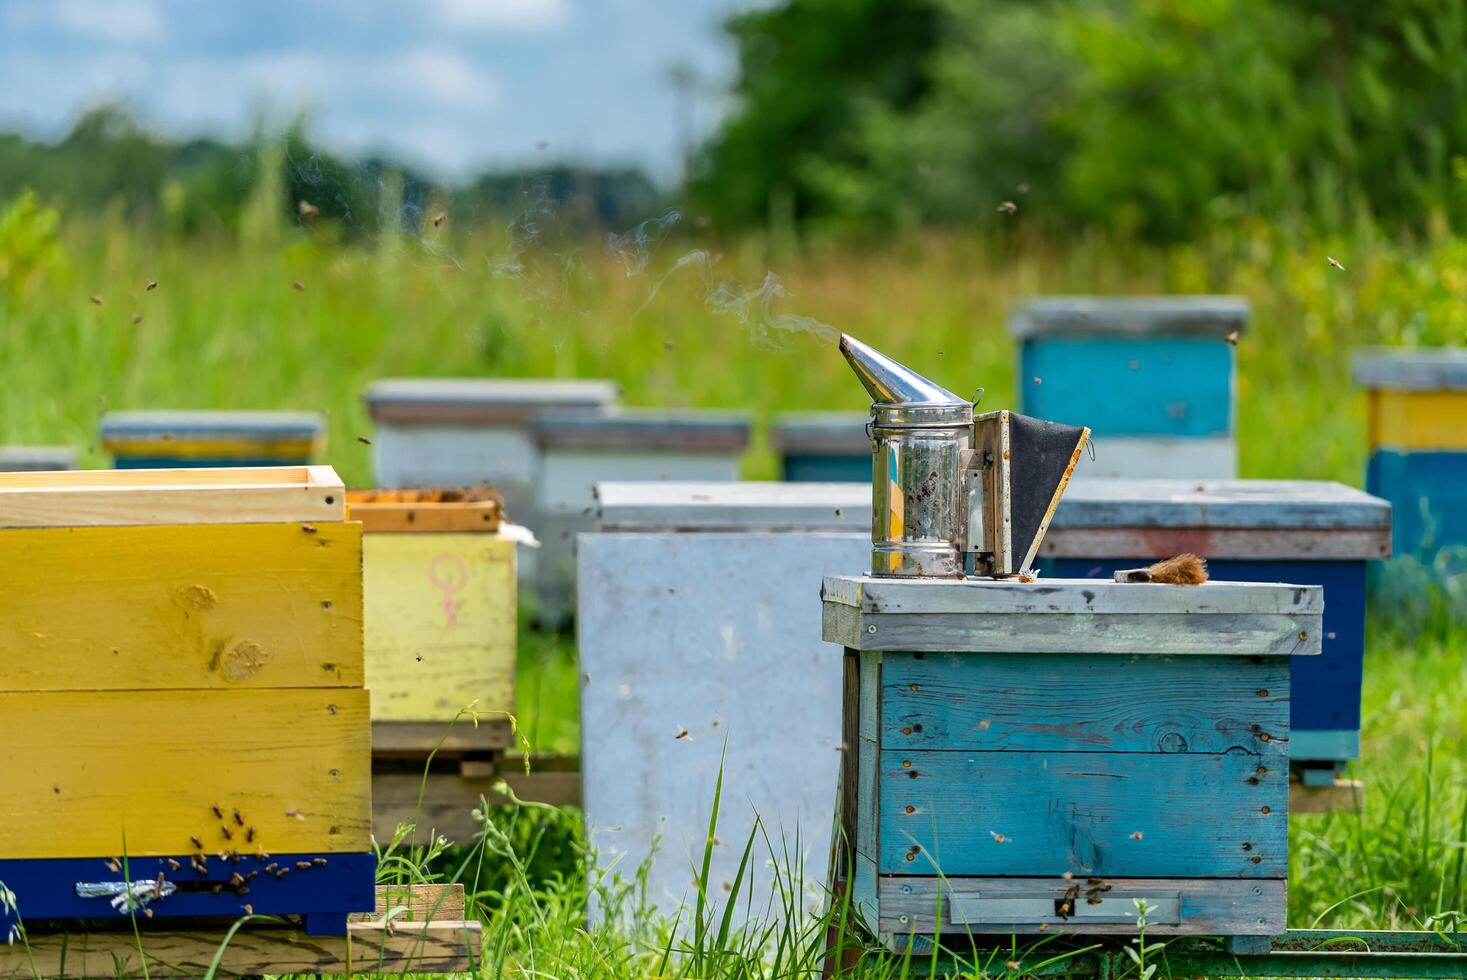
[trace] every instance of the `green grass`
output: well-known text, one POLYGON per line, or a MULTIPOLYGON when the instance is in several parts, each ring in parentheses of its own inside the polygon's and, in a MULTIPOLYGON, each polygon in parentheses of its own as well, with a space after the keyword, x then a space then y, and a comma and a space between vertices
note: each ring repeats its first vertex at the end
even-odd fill
MULTIPOLYGON (((370 483, 370 424, 359 398, 368 381, 390 375, 609 376, 622 384, 627 404, 753 409, 761 426, 779 409, 863 409, 866 400, 840 357, 807 334, 773 332, 757 304, 708 303, 709 286, 725 280, 758 285, 773 267, 789 291, 772 310, 808 314, 857 335, 959 391, 985 386, 987 406, 1013 404, 1012 346, 1001 327, 1009 303, 1040 292, 1240 292, 1254 302, 1255 318, 1238 349, 1242 474, 1336 479, 1359 485, 1365 460, 1363 401, 1348 382, 1348 348, 1357 343, 1461 342, 1467 322, 1467 244, 1451 239, 1416 243, 1299 241, 1267 226, 1250 226, 1198 245, 1156 251, 1100 239, 1053 245, 1018 239, 917 238, 862 251, 816 249, 799 253, 754 240, 726 248, 705 280, 698 263, 674 266, 698 241, 668 241, 637 276, 594 243, 543 242, 518 252, 519 274, 503 275, 510 252, 503 236, 458 232, 353 250, 298 231, 274 230, 245 247, 231 240, 162 238, 116 219, 61 221, 57 251, 36 250, 38 276, 0 267, 0 443, 69 443, 82 450, 85 465, 103 465, 95 435, 101 411, 126 408, 314 408, 330 413, 329 461, 355 486, 370 483)), ((1291 823, 1290 921, 1293 926, 1415 928, 1467 906, 1463 862, 1467 824, 1467 633, 1442 616, 1377 614, 1369 638, 1361 776, 1369 784, 1364 815, 1296 816, 1291 823)), ((386 868, 396 878, 447 874, 467 882, 486 933, 483 973, 557 977, 813 975, 824 947, 823 924, 731 934, 715 900, 685 941, 641 907, 634 868, 623 881, 584 881, 585 855, 575 814, 528 806, 491 811, 479 846, 450 854, 395 851, 386 868), (621 912, 617 928, 589 931, 583 926, 589 893, 621 912)), ((520 723, 535 752, 578 752, 578 671, 569 639, 523 630, 517 679, 520 723)), ((766 857, 778 867, 784 848, 762 836, 750 841, 750 874, 767 874, 766 857)), ((774 470, 761 436, 745 462, 745 476, 769 478, 774 470)), ((865 957, 867 975, 898 975, 921 964, 865 957)), ((1003 956, 982 971, 1004 975, 1003 956)))

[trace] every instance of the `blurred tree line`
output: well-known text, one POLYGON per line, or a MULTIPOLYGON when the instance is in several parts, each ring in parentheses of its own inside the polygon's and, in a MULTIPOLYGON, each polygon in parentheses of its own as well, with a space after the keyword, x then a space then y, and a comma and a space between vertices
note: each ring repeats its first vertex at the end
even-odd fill
POLYGON ((989 225, 1023 220, 1060 232, 1096 226, 1163 240, 1194 237, 1207 225, 1255 214, 1331 232, 1369 225, 1395 232, 1467 231, 1467 0, 784 0, 776 6, 736 16, 727 27, 738 48, 737 108, 702 153, 698 198, 724 228, 787 219, 808 226, 887 231, 928 224, 989 225))
POLYGON ((33 141, 16 134, 0 134, 0 203, 26 191, 82 212, 119 207, 130 217, 185 233, 223 231, 251 236, 287 217, 350 240, 388 230, 412 232, 441 213, 453 213, 456 224, 488 220, 503 222, 524 209, 554 206, 559 220, 587 228, 622 227, 641 221, 660 206, 664 196, 645 174, 635 169, 591 170, 564 164, 521 171, 488 172, 457 186, 447 186, 403 164, 377 156, 351 162, 312 143, 302 120, 274 133, 262 125, 251 138, 236 145, 212 139, 171 140, 146 130, 123 106, 105 105, 83 114, 64 137, 54 142, 33 141))

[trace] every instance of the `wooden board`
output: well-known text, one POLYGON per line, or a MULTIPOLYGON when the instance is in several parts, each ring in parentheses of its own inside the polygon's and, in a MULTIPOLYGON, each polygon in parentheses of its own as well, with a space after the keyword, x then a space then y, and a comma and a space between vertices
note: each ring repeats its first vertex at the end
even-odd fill
POLYGON ((871 498, 868 471, 866 484, 733 481, 687 482, 683 481, 601 482, 595 488, 597 526, 600 530, 626 532, 709 531, 855 531, 869 537, 871 498))
POLYGON ((314 524, 228 524, 14 529, 0 531, 0 691, 274 687, 359 687, 363 684, 362 637, 361 531, 359 525, 323 522, 314 524))
POLYGON ((1363 812, 1366 785, 1360 780, 1337 778, 1328 786, 1306 786, 1296 782, 1290 783, 1290 811, 1295 814, 1309 813, 1344 812, 1358 814, 1363 812))
POLYGON ((405 426, 458 426, 462 427, 523 424, 544 411, 568 411, 603 412, 619 399, 619 386, 613 381, 582 379, 421 378, 417 379, 384 379, 371 383, 363 397, 374 420, 405 426))
POLYGON ((1015 305, 1005 327, 1015 339, 1052 336, 1107 336, 1129 338, 1160 337, 1198 337, 1221 341, 1231 331, 1244 329, 1251 315, 1251 306, 1245 297, 1218 295, 1166 295, 1123 297, 1085 296, 1046 296, 1025 301, 1015 305))
POLYGON ((69 446, 0 446, 0 472, 71 470, 76 468, 77 452, 69 446))
POLYGON ((433 772, 424 777, 423 773, 380 773, 373 776, 373 819, 375 836, 379 842, 391 841, 399 828, 411 823, 418 828, 417 840, 426 841, 432 831, 459 843, 472 843, 483 824, 473 819, 473 812, 485 798, 490 805, 510 804, 511 800, 496 789, 501 779, 519 800, 561 806, 581 806, 582 775, 579 771, 532 770, 528 775, 519 767, 510 765, 503 770, 483 777, 469 778, 450 772, 433 772))
POLYGON ((380 885, 376 887, 376 907, 373 913, 355 913, 350 918, 351 922, 381 921, 386 917, 396 922, 462 921, 466 910, 465 888, 462 883, 411 885, 399 884, 380 885))
POLYGON ((192 464, 203 465, 209 460, 230 461, 238 466, 256 460, 263 465, 307 462, 320 454, 325 445, 322 438, 181 437, 161 436, 152 438, 130 437, 125 439, 103 438, 103 448, 121 464, 131 460, 151 460, 155 466, 174 459, 184 466, 192 464))
POLYGON ((939 652, 1072 653, 1238 656, 1308 656, 1320 653, 1321 616, 1317 615, 1163 614, 1094 615, 1014 614, 863 614, 853 607, 827 601, 824 605, 824 638, 829 642, 861 650, 939 652))
POLYGON ((1367 422, 1370 448, 1387 448, 1405 451, 1467 451, 1467 427, 1462 420, 1467 419, 1467 389, 1451 391, 1410 391, 1376 390, 1369 393, 1367 422))
POLYGON ((1467 348, 1457 347, 1372 347, 1356 349, 1353 358, 1353 375, 1357 385, 1369 389, 1418 390, 1467 390, 1467 348))
POLYGON ((1210 559, 1364 560, 1390 558, 1392 547, 1389 523, 1380 528, 1331 530, 1311 528, 1224 529, 1193 528, 1051 526, 1039 550, 1042 558, 1086 558, 1107 557, 1155 560, 1189 552, 1210 559))
POLYGON ((218 524, 277 522, 340 522, 345 520, 345 493, 341 480, 330 466, 289 466, 281 467, 232 467, 148 470, 83 470, 59 472, 0 473, 0 527, 63 527, 109 525, 218 524))
POLYGON ((881 753, 880 870, 884 874, 1057 876, 1067 872, 1079 876, 1281 878, 1287 871, 1287 767, 1268 766, 1252 754, 1142 753, 946 752, 887 750, 881 753))
POLYGON ((516 547, 514 541, 494 535, 454 533, 366 534, 363 544, 366 684, 373 692, 373 718, 377 721, 438 722, 441 730, 471 703, 480 713, 513 712, 517 638, 516 547))
MULTIPOLYGON (((228 941, 219 965, 219 976, 255 977, 264 975, 425 974, 471 972, 482 947, 482 925, 478 921, 396 922, 390 931, 377 923, 352 923, 343 937, 309 936, 297 929, 270 925, 242 928, 228 941)), ((130 932, 34 932, 26 944, 0 945, 0 976, 33 977, 112 978, 122 976, 142 976, 145 965, 149 977, 199 977, 206 973, 224 941, 227 924, 184 931, 141 927, 141 941, 130 932)))
POLYGON ((1231 435, 1206 437, 1122 436, 1107 434, 1102 437, 1093 435, 1090 444, 1096 454, 1093 460, 1087 451, 1076 467, 1071 486, 1078 488, 1095 479, 1134 478, 1166 478, 1181 475, 1200 480, 1223 480, 1236 478, 1238 474, 1238 451, 1236 441, 1231 435))
POLYGON ((427 532, 492 533, 500 529, 501 507, 497 500, 457 502, 397 503, 356 501, 348 491, 349 515, 352 520, 361 522, 365 533, 423 533, 427 532))
POLYGON ((370 753, 367 691, 327 690, 90 692, 0 694, 0 809, 7 817, 0 858, 104 857, 125 851, 134 856, 188 854, 196 835, 209 853, 237 845, 224 837, 210 807, 217 804, 228 814, 238 807, 247 824, 257 829, 255 843, 271 852, 355 852, 370 850, 370 753))
MULTIPOLYGON (((513 737, 508 719, 502 716, 479 718, 477 726, 466 716, 451 724, 447 721, 415 722, 375 720, 372 725, 373 758, 426 759, 431 752, 443 758, 492 752, 513 746, 513 737)), ((373 688, 374 700, 378 695, 373 688)))
POLYGON ((1046 657, 1018 654, 928 654, 888 653, 882 657, 881 745, 892 751, 939 749, 955 751, 1036 750, 1082 752, 1109 751, 1218 753, 1243 751, 1274 759, 1268 765, 1288 765, 1289 663, 1280 658, 1261 664, 1239 657, 1122 657, 1089 655, 1046 657))
MULTIPOLYGON (((1136 932, 1124 924, 1087 923, 1055 914, 1044 920, 1007 923, 971 921, 982 915, 981 900, 1044 897, 1061 902, 1072 888, 1081 888, 1077 903, 1084 913, 1091 911, 1086 891, 1091 885, 1083 878, 930 878, 886 877, 879 879, 880 930, 898 935, 971 932, 1067 935, 1122 935, 1136 932), (954 912, 968 923, 954 924, 954 912)), ((1093 893, 1104 903, 1120 903, 1120 910, 1134 920, 1134 897, 1155 900, 1164 896, 1179 898, 1180 924, 1153 923, 1147 926, 1147 935, 1275 935, 1285 930, 1286 883, 1281 879, 1160 879, 1106 878, 1103 882, 1110 890, 1093 893)))
POLYGON ((1064 527, 1194 530, 1377 530, 1390 527, 1390 507, 1385 501, 1349 486, 1329 481, 1283 480, 1251 480, 1133 479, 1090 479, 1067 490, 1052 524, 1054 531, 1064 527))

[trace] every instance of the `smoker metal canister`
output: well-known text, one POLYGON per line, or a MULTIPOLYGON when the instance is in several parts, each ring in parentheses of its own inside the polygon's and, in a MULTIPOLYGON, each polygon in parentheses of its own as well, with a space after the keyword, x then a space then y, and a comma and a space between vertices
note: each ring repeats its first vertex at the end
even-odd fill
POLYGON ((873 399, 870 427, 873 461, 872 529, 872 574, 888 576, 963 577, 968 505, 961 481, 963 454, 972 447, 973 404, 847 335, 841 336, 840 349, 873 399))

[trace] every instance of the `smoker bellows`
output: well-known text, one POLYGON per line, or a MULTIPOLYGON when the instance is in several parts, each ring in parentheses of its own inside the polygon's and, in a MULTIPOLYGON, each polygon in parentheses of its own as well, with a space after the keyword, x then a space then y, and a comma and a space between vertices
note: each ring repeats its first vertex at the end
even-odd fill
POLYGON ((1031 566, 1055 508, 1088 437, 1089 428, 1060 425, 1003 411, 974 415, 974 404, 845 334, 839 348, 873 398, 871 434, 873 461, 872 572, 884 576, 961 577, 967 573, 997 578, 1015 575, 1031 566))

